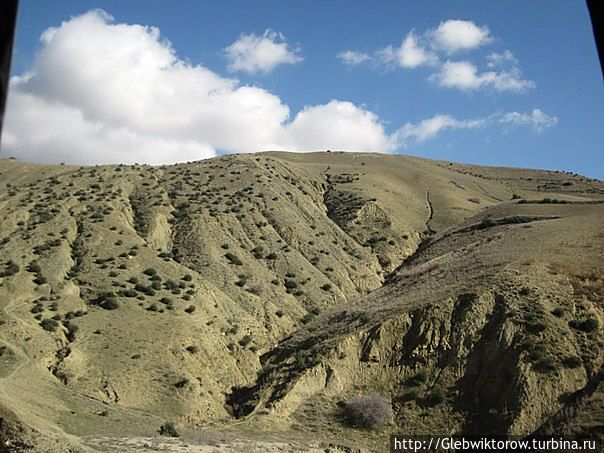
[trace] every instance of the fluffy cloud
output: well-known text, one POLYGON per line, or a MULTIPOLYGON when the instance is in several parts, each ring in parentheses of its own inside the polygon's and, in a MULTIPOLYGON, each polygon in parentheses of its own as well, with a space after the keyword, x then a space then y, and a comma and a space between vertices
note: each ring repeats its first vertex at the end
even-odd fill
POLYGON ((429 139, 446 130, 469 129, 490 125, 531 127, 536 132, 555 125, 557 120, 536 109, 529 114, 513 112, 481 119, 460 120, 441 114, 415 124, 407 124, 390 135, 376 114, 350 102, 334 100, 322 105, 309 105, 292 117, 288 106, 277 96, 261 88, 239 84, 237 80, 221 76, 204 67, 182 61, 156 28, 137 25, 117 24, 103 11, 95 10, 64 22, 58 27, 48 29, 41 35, 41 45, 29 72, 12 78, 1 152, 26 160, 86 164, 141 162, 159 164, 200 159, 215 156, 217 150, 231 152, 252 152, 270 149, 306 151, 329 149, 355 151, 393 151, 410 143, 429 139))
POLYGON ((453 54, 464 50, 469 51, 493 42, 488 27, 475 25, 472 21, 456 20, 447 20, 434 29, 430 29, 419 35, 412 29, 398 47, 388 46, 376 51, 371 55, 362 52, 350 51, 343 52, 338 55, 345 63, 354 66, 368 62, 377 63, 388 66, 399 66, 405 68, 417 68, 421 66, 439 67, 429 78, 440 86, 462 90, 473 90, 484 89, 494 91, 524 92, 535 87, 535 83, 529 80, 524 80, 516 59, 510 50, 506 50, 501 53, 492 52, 486 56, 488 71, 480 72, 476 65, 468 61, 452 61, 448 58, 453 54), (443 62, 439 56, 444 57, 443 62))
POLYGON ((287 136, 291 140, 289 148, 294 150, 335 149, 377 151, 390 151, 395 149, 397 145, 393 138, 388 136, 378 118, 374 113, 362 109, 350 102, 332 100, 328 104, 304 108, 286 128, 287 136))
POLYGON ((490 71, 479 73, 477 67, 467 61, 451 62, 453 61, 446 61, 437 73, 434 74, 429 78, 441 86, 451 88, 456 88, 462 90, 475 90, 483 88, 491 89, 497 91, 501 91, 524 92, 535 87, 535 83, 531 81, 522 79, 521 71, 516 67, 513 67, 509 70, 497 72, 498 71, 490 71))
POLYGON ((162 39, 157 28, 116 23, 104 11, 96 10, 74 18, 44 32, 41 38, 41 47, 28 73, 12 79, 4 132, 3 153, 26 159, 47 162, 91 163, 132 162, 166 163, 212 157, 217 151, 250 152, 266 149, 292 148, 341 149, 360 151, 392 149, 377 116, 350 103, 334 100, 324 106, 309 106, 292 119, 289 108, 278 96, 258 87, 240 85, 237 80, 223 77, 202 66, 190 64, 178 59, 170 43, 162 39))
POLYGON ((498 116, 497 120, 499 123, 517 126, 528 126, 537 132, 541 132, 546 129, 555 126, 558 122, 558 118, 550 116, 538 109, 533 109, 530 114, 525 114, 517 112, 509 112, 498 116))
POLYGON ((389 63, 393 62, 404 68, 415 68, 424 65, 432 65, 438 63, 438 57, 433 53, 427 50, 420 45, 418 38, 412 30, 402 42, 399 48, 395 48, 389 46, 377 52, 378 58, 385 63, 389 63))
POLYGON ((488 27, 480 27, 470 21, 460 20, 448 20, 441 23, 436 29, 428 31, 427 35, 431 38, 431 42, 433 47, 444 51, 450 54, 463 50, 475 49, 492 41, 488 27))
POLYGON ((242 34, 239 39, 225 49, 225 53, 229 62, 228 69, 232 72, 240 71, 252 74, 269 72, 279 65, 284 64, 294 64, 304 60, 298 54, 298 49, 290 49, 283 35, 267 29, 263 35, 259 36, 252 33, 248 35, 242 34))

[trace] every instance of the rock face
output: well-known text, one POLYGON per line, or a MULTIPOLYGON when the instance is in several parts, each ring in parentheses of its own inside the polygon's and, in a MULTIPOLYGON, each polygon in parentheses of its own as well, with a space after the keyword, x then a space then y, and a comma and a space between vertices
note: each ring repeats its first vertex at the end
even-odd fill
POLYGON ((286 448, 384 449, 389 433, 457 433, 526 435, 532 433, 594 433, 602 410, 602 351, 603 185, 599 181, 555 172, 478 167, 398 156, 334 153, 295 154, 263 153, 168 166, 52 167, 0 160, 1 249, 0 308, 0 406, 15 416, 11 436, 23 443, 69 439, 70 444, 106 445, 98 436, 143 439, 167 420, 175 421, 201 449, 209 429, 218 429, 239 444, 266 442, 286 448), (393 419, 376 433, 347 426, 344 402, 367 394, 389 400, 393 419))

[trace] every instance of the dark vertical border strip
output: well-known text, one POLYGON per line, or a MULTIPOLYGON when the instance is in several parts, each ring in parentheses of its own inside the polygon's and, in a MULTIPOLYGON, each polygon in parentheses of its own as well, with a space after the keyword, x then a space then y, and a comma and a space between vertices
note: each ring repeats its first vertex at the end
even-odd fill
POLYGON ((15 31, 18 6, 18 0, 1 0, 0 3, 0 138, 1 136, 8 89, 8 85, 10 76, 10 70, 15 31))
POLYGON ((593 32, 601 66, 602 74, 604 78, 604 4, 604 0, 587 0, 587 4, 591 19, 593 32))

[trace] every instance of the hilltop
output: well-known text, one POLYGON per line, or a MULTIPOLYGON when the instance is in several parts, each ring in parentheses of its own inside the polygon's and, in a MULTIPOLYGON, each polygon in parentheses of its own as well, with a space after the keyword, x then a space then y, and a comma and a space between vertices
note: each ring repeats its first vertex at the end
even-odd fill
POLYGON ((162 423, 173 421, 194 452, 214 445, 244 451, 340 451, 349 448, 385 451, 389 434, 478 433, 602 433, 602 368, 604 183, 564 172, 477 166, 396 155, 333 152, 305 153, 263 152, 167 166, 115 165, 89 167, 33 164, 0 159, 0 418, 1 440, 49 451, 128 448, 154 442, 178 448, 182 441, 155 437, 162 423), (354 428, 346 419, 346 402, 360 396, 386 397, 391 415, 387 424, 375 430, 354 428))

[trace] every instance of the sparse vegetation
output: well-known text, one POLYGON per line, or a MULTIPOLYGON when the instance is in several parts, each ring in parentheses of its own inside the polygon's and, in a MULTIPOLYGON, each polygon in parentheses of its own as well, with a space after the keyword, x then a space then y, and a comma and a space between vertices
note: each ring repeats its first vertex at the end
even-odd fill
MULTIPOLYGON (((180 427, 166 421, 170 412, 191 424, 186 441, 199 420, 219 431, 228 421, 223 410, 247 423, 229 423, 229 439, 250 426, 269 429, 282 409, 292 410, 290 419, 316 442, 345 437, 350 447, 375 451, 390 432, 460 432, 469 427, 477 432, 492 427, 528 426, 536 430, 548 419, 571 431, 555 412, 578 401, 587 421, 594 418, 588 393, 601 365, 602 260, 599 247, 603 184, 585 178, 527 169, 490 168, 398 156, 339 153, 287 154, 230 155, 184 164, 155 166, 135 165, 61 168, 0 160, 0 197, 5 221, 0 224, 0 277, 0 348, 0 376, 11 391, 11 403, 32 421, 30 401, 43 401, 44 429, 51 431, 62 416, 75 437, 122 423, 125 437, 147 421, 152 419, 162 435, 173 436, 180 427), (355 432, 337 424, 342 422, 359 429, 380 429, 392 421, 393 425, 377 433, 355 432), (108 403, 68 397, 73 389, 108 403), (335 407, 337 391, 350 400, 335 407), (524 202, 518 197, 530 194, 538 201, 524 202), (554 200, 565 192, 572 203, 554 200), (60 390, 48 396, 40 392, 51 387, 60 390), (33 385, 17 382, 26 375, 33 385), (536 402, 539 411, 526 410, 536 402)), ((290 448, 305 448, 303 435, 290 448)), ((155 438, 149 444, 173 442, 155 438)))

